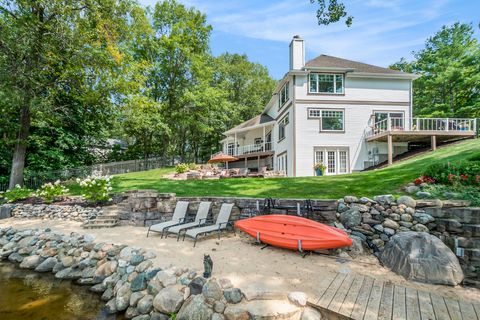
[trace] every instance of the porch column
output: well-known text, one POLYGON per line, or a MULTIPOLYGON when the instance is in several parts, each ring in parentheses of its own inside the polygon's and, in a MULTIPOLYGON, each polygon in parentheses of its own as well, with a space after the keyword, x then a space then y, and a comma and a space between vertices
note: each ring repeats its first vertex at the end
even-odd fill
POLYGON ((248 161, 247 158, 249 157, 245 156, 245 169, 246 169, 248 165, 248 161))
POLYGON ((238 155, 237 144, 237 134, 235 131, 234 138, 234 154, 235 156, 238 155))
POLYGON ((260 156, 258 156, 257 161, 257 167, 259 171, 260 169, 260 156))
POLYGON ((266 137, 265 126, 263 126, 263 150, 265 153, 266 149, 266 137))
POLYGON ((390 133, 387 137, 388 141, 388 166, 389 166, 393 164, 393 145, 392 136, 390 133))
POLYGON ((434 151, 437 149, 436 141, 436 137, 437 136, 433 135, 431 137, 431 150, 434 151))

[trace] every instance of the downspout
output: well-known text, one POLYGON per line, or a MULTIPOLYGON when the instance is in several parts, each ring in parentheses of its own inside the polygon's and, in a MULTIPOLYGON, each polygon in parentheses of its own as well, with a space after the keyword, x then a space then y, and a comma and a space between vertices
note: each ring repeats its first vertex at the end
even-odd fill
POLYGON ((293 176, 296 177, 296 111, 295 94, 296 88, 295 90, 296 82, 296 75, 293 75, 293 80, 292 85, 293 83, 292 93, 293 91, 292 98, 292 114, 293 122, 292 120, 293 126, 293 172, 293 176))

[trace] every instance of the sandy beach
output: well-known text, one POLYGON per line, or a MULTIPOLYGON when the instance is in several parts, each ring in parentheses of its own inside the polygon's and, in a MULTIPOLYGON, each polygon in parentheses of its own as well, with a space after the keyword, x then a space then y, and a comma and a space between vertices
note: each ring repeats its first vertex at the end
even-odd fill
POLYGON ((159 267, 166 268, 170 266, 187 267, 203 271, 203 257, 205 253, 209 254, 214 262, 213 275, 218 278, 229 278, 233 284, 246 292, 253 289, 271 292, 302 291, 308 294, 309 298, 314 300, 317 295, 316 289, 322 279, 328 276, 332 277, 336 272, 353 273, 370 276, 420 290, 433 292, 450 298, 476 302, 480 302, 480 290, 471 288, 430 285, 407 281, 402 277, 381 266, 376 258, 370 255, 347 260, 336 257, 316 254, 309 255, 304 258, 297 252, 271 247, 263 249, 251 238, 238 232, 236 236, 232 233, 224 234, 220 240, 212 237, 204 238, 197 242, 197 246, 193 248, 193 241, 188 239, 177 242, 175 237, 171 236, 166 239, 161 239, 159 234, 152 234, 147 238, 147 228, 127 226, 116 227, 109 229, 96 229, 88 230, 82 229, 80 223, 55 220, 23 220, 11 218, 0 221, 0 227, 13 226, 18 229, 31 228, 50 228, 55 231, 63 233, 75 232, 94 235, 97 242, 103 242, 140 247, 153 252, 157 255, 155 262, 159 267))

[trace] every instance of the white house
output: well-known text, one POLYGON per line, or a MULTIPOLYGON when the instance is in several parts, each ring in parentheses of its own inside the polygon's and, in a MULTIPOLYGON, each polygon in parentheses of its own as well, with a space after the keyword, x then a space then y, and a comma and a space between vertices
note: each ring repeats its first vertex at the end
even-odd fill
POLYGON ((326 166, 326 175, 349 173, 363 170, 380 162, 387 161, 391 163, 394 156, 406 151, 410 141, 431 140, 435 149, 437 139, 448 140, 475 135, 476 121, 472 119, 420 119, 412 118, 412 82, 417 76, 415 75, 331 56, 321 55, 305 63, 305 41, 296 35, 290 44, 290 65, 289 70, 278 84, 263 113, 225 132, 226 137, 222 140, 223 152, 236 156, 241 160, 230 163, 230 167, 247 167, 254 171, 265 165, 271 169, 284 171, 288 176, 315 176, 314 164, 321 162, 326 166))

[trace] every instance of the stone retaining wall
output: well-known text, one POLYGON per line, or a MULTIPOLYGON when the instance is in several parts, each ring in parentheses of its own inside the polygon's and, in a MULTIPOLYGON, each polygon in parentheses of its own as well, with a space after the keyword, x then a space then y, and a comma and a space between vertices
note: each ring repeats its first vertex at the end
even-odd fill
POLYGON ((94 219, 103 212, 100 207, 96 208, 90 207, 84 207, 77 205, 60 205, 34 204, 36 205, 28 204, 5 204, 0 207, 0 212, 3 212, 5 217, 10 216, 17 218, 31 218, 52 219, 69 220, 73 221, 84 222, 85 220, 94 219))
POLYGON ((98 293, 102 300, 106 301, 106 308, 109 313, 124 312, 127 319, 144 320, 166 320, 176 313, 176 320, 205 320, 268 319, 319 320, 323 317, 319 312, 307 306, 307 296, 302 292, 281 293, 277 294, 257 292, 243 293, 239 288, 234 288, 228 279, 205 279, 194 270, 175 268, 163 270, 153 265, 154 254, 138 248, 106 243, 96 243, 93 236, 73 233, 69 235, 55 233, 48 229, 42 230, 35 229, 19 230, 9 228, 0 229, 0 260, 7 260, 19 264, 20 268, 53 273, 55 278, 74 281, 78 284, 90 286, 90 290, 98 293))

